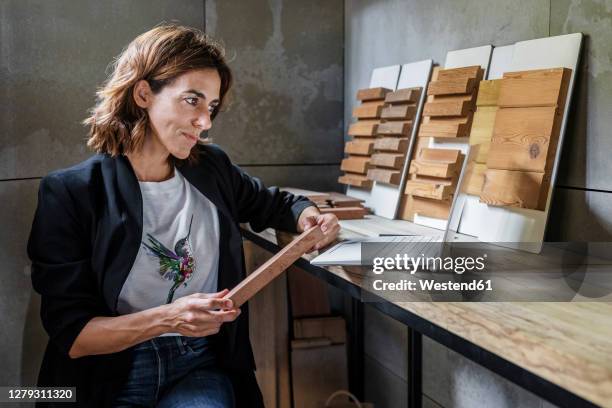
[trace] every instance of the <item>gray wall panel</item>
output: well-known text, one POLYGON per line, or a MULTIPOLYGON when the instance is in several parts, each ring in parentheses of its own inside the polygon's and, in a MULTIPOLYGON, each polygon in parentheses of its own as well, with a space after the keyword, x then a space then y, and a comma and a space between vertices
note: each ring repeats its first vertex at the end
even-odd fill
POLYGON ((250 175, 261 179, 267 186, 296 187, 316 191, 339 191, 340 186, 336 181, 340 174, 339 166, 335 165, 325 165, 323 166, 315 165, 309 166, 242 166, 241 168, 250 175))
POLYGON ((546 239, 550 241, 612 242, 612 193, 556 188, 552 203, 546 239))
POLYGON ((44 175, 50 171, 81 161, 91 154, 85 146, 86 130, 80 123, 87 115, 87 110, 95 103, 95 90, 106 78, 105 71, 108 65, 127 43, 139 34, 163 21, 177 20, 184 24, 203 28, 203 2, 199 0, 188 0, 177 3, 171 0, 104 1, 26 0, 11 0, 0 3, 0 20, 2 36, 0 51, 0 103, 2 107, 0 125, 0 179, 32 177, 44 175))

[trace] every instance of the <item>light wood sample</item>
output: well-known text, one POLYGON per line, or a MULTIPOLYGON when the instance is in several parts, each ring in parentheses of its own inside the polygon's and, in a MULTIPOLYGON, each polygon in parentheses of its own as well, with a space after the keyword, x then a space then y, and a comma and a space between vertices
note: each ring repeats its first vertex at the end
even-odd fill
POLYGON ((372 137, 376 135, 377 131, 380 121, 378 120, 360 120, 354 123, 349 126, 348 134, 355 137, 372 137))
POLYGON ((464 79, 468 79, 477 78, 481 73, 482 69, 480 65, 472 65, 474 66, 461 67, 457 68, 441 69, 438 70, 436 80, 451 81, 459 81, 464 79))
POLYGON ((408 147, 409 140, 406 138, 385 137, 381 138, 377 138, 374 143, 374 149, 383 151, 387 151, 405 153, 408 147))
POLYGON ((506 206, 533 209, 544 210, 547 196, 542 192, 547 191, 546 184, 545 173, 503 170, 493 169, 487 169, 485 175, 483 189, 480 195, 480 201, 489 205, 498 206, 506 206))
POLYGON ((469 140, 470 145, 482 145, 479 154, 476 158, 476 162, 481 163, 486 163, 488 152, 492 137, 497 112, 498 108, 494 106, 479 106, 474 114, 469 140))
POLYGON ((350 156, 350 157, 343 159, 341 163, 341 170, 347 172, 353 173, 366 174, 367 170, 371 167, 370 162, 370 157, 354 156, 350 156))
POLYGON ((466 116, 473 108, 473 103, 469 100, 451 100, 447 101, 443 99, 435 99, 434 101, 426 103, 423 110, 423 115, 428 116, 466 116))
POLYGON ((469 117, 453 118, 436 118, 424 117, 419 129, 418 137, 439 137, 446 138, 467 137, 470 126, 471 125, 472 115, 467 116, 469 117))
POLYGON ((401 173, 396 170, 390 170, 379 168, 369 169, 367 177, 372 180, 379 182, 384 183, 395 185, 399 185, 401 177, 401 173))
POLYGON ((329 195, 331 203, 336 207, 355 206, 361 206, 364 200, 359 199, 335 192, 328 192, 327 194, 329 195))
POLYGON ((430 161, 412 160, 410 164, 409 170, 409 174, 417 174, 422 176, 426 176, 444 178, 449 178, 457 175, 458 171, 457 165, 454 163, 450 163, 430 161))
POLYGON ((368 119, 379 118, 383 109, 384 101, 380 100, 381 101, 371 101, 365 102, 360 105, 355 107, 353 110, 352 116, 361 119, 368 119))
POLYGON ((436 180, 425 180, 423 179, 419 180, 411 179, 406 184, 405 193, 418 197, 440 200, 444 200, 449 199, 454 192, 454 187, 451 180, 438 179, 436 180))
POLYGON ((419 149, 415 159, 421 160, 432 161, 447 163, 459 163, 461 156, 461 151, 457 149, 452 149, 430 148, 426 147, 419 149))
POLYGON ((366 209, 362 207, 339 207, 335 208, 321 208, 320 210, 321 214, 326 214, 328 213, 335 214, 339 220, 356 219, 360 219, 364 217, 367 213, 366 209))
POLYGON ((362 101, 375 100, 384 99, 391 90, 386 88, 378 87, 376 88, 372 88, 362 89, 358 90, 357 95, 357 99, 362 101))
POLYGON ((416 112, 416 105, 392 105, 384 107, 381 113, 381 118, 386 119, 395 119, 408 120, 413 118, 416 112))
POLYGON ((371 155, 373 152, 374 142, 375 138, 369 139, 361 139, 350 141, 345 144, 345 153, 351 154, 362 155, 371 155))
POLYGON ((473 92, 479 80, 472 78, 464 78, 457 80, 439 80, 430 82, 428 86, 427 95, 444 95, 461 94, 465 94, 473 92))
POLYGON ((400 89, 396 91, 388 93, 385 98, 385 103, 417 103, 420 97, 421 91, 420 86, 415 88, 406 88, 400 89))
POLYGON ((476 102, 476 106, 480 107, 483 106, 497 106, 501 87, 502 79, 497 79, 495 80, 484 80, 480 82, 479 87, 478 94, 476 102))
POLYGON ((389 121, 380 124, 377 128, 377 135, 387 135, 408 136, 412 128, 412 121, 389 121))
POLYGON ((487 168, 486 164, 478 163, 473 161, 469 161, 466 165, 465 175, 464 176, 465 180, 462 184, 463 192, 467 194, 479 196, 481 194, 484 183, 485 172, 487 168))
POLYGON ((276 254, 255 271, 249 275, 226 295, 223 299, 230 299, 234 302, 234 307, 239 307, 246 302, 290 266, 317 243, 323 239, 324 235, 319 225, 304 232, 288 245, 276 254))
POLYGON ((423 198, 415 196, 410 196, 412 200, 411 208, 414 213, 424 216, 440 219, 448 219, 449 215, 450 215, 451 201, 450 199, 444 200, 431 199, 423 198))
POLYGON ((404 159, 404 154, 385 153, 374 153, 371 158, 371 164, 377 166, 391 168, 396 169, 400 169, 403 167, 404 159))
POLYGON ((548 69, 513 72, 508 72, 504 74, 504 79, 501 85, 500 93, 498 103, 498 107, 525 107, 548 106, 559 106, 562 112, 567 94, 567 88, 571 74, 571 70, 567 68, 556 68, 554 69, 548 69))
POLYGON ((366 175, 351 173, 346 173, 338 178, 339 183, 353 186, 363 188, 372 188, 372 180, 368 179, 366 175))

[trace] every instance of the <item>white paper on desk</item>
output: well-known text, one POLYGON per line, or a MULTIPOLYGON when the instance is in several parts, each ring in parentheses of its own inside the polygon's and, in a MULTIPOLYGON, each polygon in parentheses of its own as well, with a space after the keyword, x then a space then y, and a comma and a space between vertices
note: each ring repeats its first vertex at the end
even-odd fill
POLYGON ((367 242, 377 242, 393 244, 393 243, 422 242, 424 239, 428 241, 440 242, 442 240, 438 237, 408 236, 385 236, 383 237, 375 237, 344 241, 339 243, 324 253, 311 260, 310 263, 316 265, 361 265, 361 244, 367 242))

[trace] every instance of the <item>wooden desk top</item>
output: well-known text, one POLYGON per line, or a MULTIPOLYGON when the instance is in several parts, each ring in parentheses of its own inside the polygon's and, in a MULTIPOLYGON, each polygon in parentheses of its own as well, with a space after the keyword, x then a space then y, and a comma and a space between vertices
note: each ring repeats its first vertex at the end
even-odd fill
MULTIPOLYGON (((592 302, 533 302, 529 303, 503 302, 475 303, 403 302, 394 305, 478 346, 592 403, 606 407, 612 407, 612 303, 592 302)), ((352 225, 368 230, 372 223, 379 223, 386 228, 392 228, 392 224, 397 222, 400 228, 412 228, 404 221, 390 221, 371 216, 362 223, 355 220, 343 224, 342 238, 352 238, 366 234, 356 233, 352 225)), ((361 286, 363 277, 358 268, 331 266, 323 269, 351 284, 361 286)), ((258 235, 270 242, 276 243, 274 230, 267 230, 258 235)))

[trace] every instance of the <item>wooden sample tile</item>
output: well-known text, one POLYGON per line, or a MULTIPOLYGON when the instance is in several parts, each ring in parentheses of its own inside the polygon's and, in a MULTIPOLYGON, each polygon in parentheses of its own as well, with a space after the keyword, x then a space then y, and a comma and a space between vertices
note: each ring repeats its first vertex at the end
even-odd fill
POLYGON ((404 154, 384 153, 374 153, 371 158, 371 164, 377 166, 391 168, 396 169, 400 169, 403 167, 405 155, 404 154))
POLYGON ((409 174, 417 174, 423 176, 446 178, 454 177, 457 173, 457 167, 455 163, 447 163, 441 162, 429 161, 411 160, 409 168, 409 174))
POLYGON ((377 134, 381 135, 408 136, 412 128, 413 121, 390 121, 379 124, 377 128, 377 134))
POLYGON ((408 147, 409 139, 405 138, 385 137, 381 138, 377 138, 374 143, 374 149, 384 151, 396 152, 405 153, 408 147))
POLYGON ((480 202, 495 206, 507 206, 532 209, 544 210, 547 197, 547 186, 548 182, 545 178, 545 173, 516 171, 492 169, 487 169, 485 175, 484 183, 482 191, 480 195, 480 202))
POLYGON ((442 95, 463 94, 472 93, 478 84, 478 80, 474 78, 465 78, 457 80, 439 80, 430 82, 428 86, 427 95, 442 95))
POLYGON ((471 125, 472 115, 467 116, 469 117, 457 118, 435 118, 425 117, 420 126, 418 136, 421 137, 435 137, 446 138, 467 137, 471 125))
POLYGON ((569 81, 571 74, 571 70, 567 68, 556 68, 554 69, 548 69, 513 72, 508 72, 504 74, 504 78, 501 85, 498 103, 498 107, 525 107, 548 106, 559 106, 561 111, 563 110, 567 92, 569 81))
POLYGON ((544 172, 552 168, 552 163, 556 149, 556 140, 559 122, 556 107, 532 107, 530 108, 507 108, 498 110, 486 167, 496 169, 544 172), (556 136, 554 146, 550 146, 552 135, 556 136))
POLYGON ((477 163, 473 161, 467 163, 464 178, 466 179, 462 184, 462 192, 472 195, 480 196, 483 187, 485 174, 487 167, 485 164, 477 163))
POLYGON ((295 339, 306 338, 325 338, 329 339, 331 344, 341 344, 346 342, 346 325, 343 317, 328 316, 326 317, 310 318, 296 319, 293 321, 294 335, 295 339))
POLYGON ((416 156, 416 159, 421 160, 440 162, 447 163, 459 163, 461 156, 461 151, 458 149, 451 149, 429 148, 420 148, 416 156))
POLYGON ((410 180, 406 184, 405 193, 418 197, 439 200, 444 200, 450 198, 454 191, 454 187, 451 180, 410 180))
POLYGON ((370 162, 370 157, 350 156, 350 157, 343 159, 341 163, 341 170, 347 172, 354 173, 365 174, 370 167, 371 167, 370 162))
POLYGON ((442 69, 438 70, 436 80, 453 81, 460 81, 458 80, 477 78, 481 75, 482 68, 478 65, 474 65, 472 66, 462 67, 456 68, 442 69))
POLYGON ((388 93, 385 98, 385 103, 415 103, 419 101, 421 90, 420 86, 415 88, 408 88, 400 89, 396 91, 388 93))
POLYGON ((367 210, 362 207, 339 207, 335 208, 328 208, 320 209, 321 214, 326 214, 328 213, 335 214, 339 220, 361 219, 367 214, 367 210))
POLYGON ((384 119, 390 119, 407 120, 411 119, 415 116, 416 110, 416 105, 390 105, 383 108, 380 116, 384 119))
POLYGON ((367 177, 374 181, 395 185, 399 185, 401 179, 401 175, 400 171, 383 169, 378 168, 368 170, 367 177))
POLYGON ((450 214, 451 200, 434 200, 425 198, 417 197, 412 197, 412 211, 418 215, 441 219, 448 219, 450 214))
POLYGON ((477 96, 476 105, 477 107, 486 106, 497 106, 498 101, 501 87, 502 79, 497 79, 495 80, 484 80, 480 82, 477 96))
POLYGON ((350 173, 346 173, 338 178, 338 182, 342 184, 363 188, 371 188, 373 183, 367 176, 359 174, 350 173))
POLYGON ((340 193, 334 192, 328 192, 330 202, 332 203, 334 207, 361 206, 364 200, 348 196, 340 193))
POLYGON ((377 131, 380 121, 376 120, 360 120, 354 123, 349 126, 348 134, 355 137, 372 137, 376 135, 377 131))
POLYGON ((470 135, 470 145, 480 144, 486 142, 490 142, 492 138, 496 115, 499 108, 492 106, 485 106, 481 107, 478 107, 474 115, 470 135))
POLYGON ((363 101, 376 100, 384 99, 388 93, 389 93, 393 90, 381 87, 373 88, 362 89, 358 90, 357 95, 357 100, 363 101))
POLYGON ((361 119, 366 119, 379 118, 383 109, 384 101, 373 101, 365 102, 360 105, 355 107, 353 110, 352 116, 361 119))
POLYGON ((374 142, 375 138, 369 139, 364 139, 360 138, 357 140, 350 141, 345 144, 345 148, 344 152, 349 154, 364 155, 371 155, 373 152, 374 142))
POLYGON ((426 103, 423 110, 423 115, 428 116, 465 116, 473 109, 473 105, 470 100, 452 100, 448 101, 442 100, 441 101, 435 100, 434 101, 426 103))
POLYGON ((324 236, 319 226, 316 226, 302 233, 293 241, 282 249, 255 271, 249 275, 227 294, 223 299, 232 299, 235 308, 241 306, 267 285, 284 271, 299 258, 312 248, 317 243, 322 240, 324 236))

